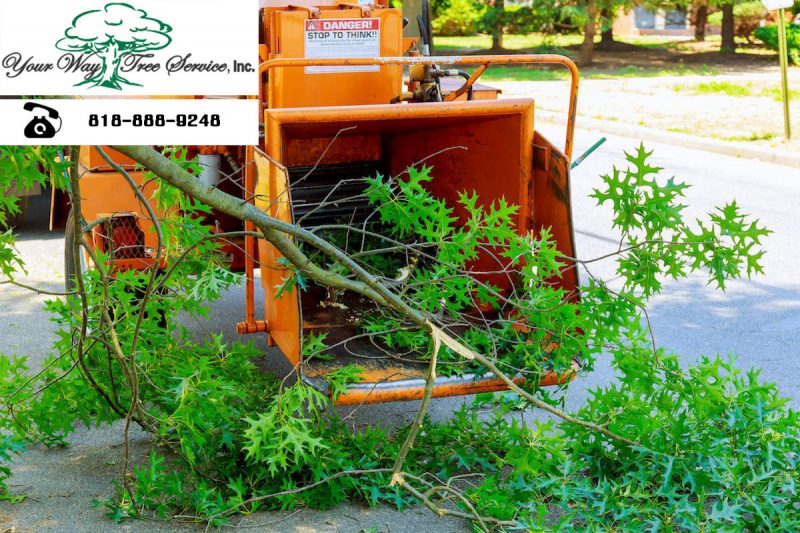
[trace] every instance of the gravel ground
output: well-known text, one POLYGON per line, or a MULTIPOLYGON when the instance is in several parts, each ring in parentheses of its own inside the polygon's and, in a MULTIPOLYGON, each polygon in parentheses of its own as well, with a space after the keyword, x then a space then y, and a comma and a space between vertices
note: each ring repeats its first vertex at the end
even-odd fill
MULTIPOLYGON (((693 186, 686 195, 694 216, 733 198, 775 232, 767 241, 766 275, 751 281, 733 282, 726 293, 715 293, 700 276, 666 285, 664 293, 653 302, 650 311, 658 343, 684 354, 688 362, 702 354, 737 353, 741 365, 763 367, 763 379, 777 382, 782 393, 792 399, 792 405, 800 408, 800 389, 796 379, 800 372, 800 281, 795 270, 800 251, 800 173, 795 169, 667 146, 656 145, 656 162, 693 186)), ((121 472, 122 440, 120 426, 79 430, 70 438, 71 448, 47 450, 34 445, 13 464, 12 492, 28 496, 21 504, 0 503, 0 529, 20 532, 128 531, 198 531, 198 525, 139 521, 114 526, 91 501, 112 495, 114 478, 121 472)), ((469 531, 467 523, 438 519, 422 508, 400 513, 387 508, 369 509, 356 505, 344 505, 326 512, 303 510, 293 513, 260 514, 246 519, 243 524, 255 531, 355 531, 373 528, 384 532, 469 531)), ((615 236, 609 229, 609 211, 595 207, 588 195, 601 173, 622 162, 622 151, 639 143, 631 139, 611 137, 606 145, 573 173, 574 216, 580 257, 597 257, 614 248, 615 236)), ((41 361, 53 338, 53 327, 40 307, 45 298, 10 286, 0 286, 0 352, 29 354, 34 362, 41 361)), ((59 289, 63 284, 62 261, 63 239, 39 225, 24 229, 18 247, 30 270, 22 281, 48 289, 59 289)), ((221 332, 233 338, 233 328, 243 311, 243 295, 236 291, 226 294, 208 321, 188 324, 196 333, 221 332)), ((410 418, 418 404, 414 402, 361 407, 352 419, 356 426, 378 421, 390 425, 410 418)), ((601 362, 593 374, 577 379, 567 403, 573 408, 583 403, 589 390, 614 380, 611 369, 601 362)), ((442 420, 464 400, 456 399, 434 400, 432 415, 442 420)), ((146 434, 133 433, 134 456, 141 461, 150 449, 146 434)), ((575 153, 580 153, 600 136, 595 132, 579 131, 575 153)), ((278 372, 286 371, 279 354, 266 353, 266 362, 278 372)), ((610 275, 614 265, 604 261, 595 268, 594 274, 610 275)), ((545 133, 552 139, 562 139, 562 131, 548 128, 545 133)))

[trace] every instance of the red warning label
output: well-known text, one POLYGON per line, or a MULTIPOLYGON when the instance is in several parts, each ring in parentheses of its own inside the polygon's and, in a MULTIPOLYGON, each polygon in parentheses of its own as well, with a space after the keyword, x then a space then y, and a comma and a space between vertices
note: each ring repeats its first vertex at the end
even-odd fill
MULTIPOLYGON (((364 19, 310 19, 305 21, 305 58, 367 58, 380 57, 380 18, 366 18, 364 19)), ((335 67, 324 66, 316 67, 306 67, 305 72, 313 74, 343 72, 366 72, 379 70, 379 66, 357 66, 335 67)))
POLYGON ((373 30, 378 31, 380 19, 375 18, 370 19, 315 19, 306 20, 306 31, 336 31, 373 30))

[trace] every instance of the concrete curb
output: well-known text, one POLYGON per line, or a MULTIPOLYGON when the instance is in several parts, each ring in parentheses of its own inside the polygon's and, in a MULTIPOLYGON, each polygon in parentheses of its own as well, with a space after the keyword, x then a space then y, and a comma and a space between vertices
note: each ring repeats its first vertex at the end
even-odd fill
MULTIPOLYGON (((737 157, 762 161, 791 167, 800 168, 800 155, 788 153, 782 153, 777 149, 756 148, 736 143, 722 141, 639 126, 587 118, 579 118, 577 126, 583 129, 596 130, 605 133, 614 134, 637 139, 662 143, 698 150, 717 153, 737 157)), ((550 123, 565 124, 566 116, 561 114, 543 111, 536 111, 537 119, 550 123)))

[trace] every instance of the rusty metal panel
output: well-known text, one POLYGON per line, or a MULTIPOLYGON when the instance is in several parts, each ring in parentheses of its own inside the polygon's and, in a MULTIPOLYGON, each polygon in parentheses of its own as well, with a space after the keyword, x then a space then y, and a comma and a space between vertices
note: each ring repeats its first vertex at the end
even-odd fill
MULTIPOLYGON (((81 146, 79 153, 80 164, 88 169, 95 171, 111 171, 113 169, 93 146, 81 146)), ((131 170, 136 167, 136 163, 133 159, 107 146, 101 147, 113 161, 127 170, 131 170)))
MULTIPOLYGON (((277 298, 277 287, 281 285, 288 274, 287 269, 278 261, 284 256, 270 243, 262 239, 258 241, 261 275, 261 282, 264 289, 265 305, 265 317, 271 337, 282 351, 285 357, 294 365, 298 365, 300 361, 301 343, 301 326, 302 320, 298 293, 294 288, 277 298)), ((288 174, 285 168, 278 164, 257 148, 254 152, 255 178, 255 205, 272 217, 288 223, 293 223, 290 192, 288 186, 288 174)))
MULTIPOLYGON (((571 204, 570 177, 570 166, 568 158, 548 140, 537 131, 534 137, 534 178, 533 201, 531 210, 534 214, 534 231, 538 232, 543 228, 551 228, 553 238, 556 242, 558 250, 568 258, 576 258, 576 254, 571 204)), ((564 289, 571 291, 573 301, 579 297, 578 291, 579 279, 577 266, 573 260, 565 259, 566 265, 558 282, 564 289)))

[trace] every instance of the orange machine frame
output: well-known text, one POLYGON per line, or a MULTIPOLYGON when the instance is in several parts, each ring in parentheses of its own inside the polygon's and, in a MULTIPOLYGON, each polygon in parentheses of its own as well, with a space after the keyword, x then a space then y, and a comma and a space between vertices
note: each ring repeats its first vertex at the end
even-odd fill
MULTIPOLYGON (((572 153, 578 86, 578 71, 571 59, 556 55, 521 55, 515 56, 432 57, 387 57, 364 59, 321 59, 287 58, 273 59, 262 64, 260 70, 263 74, 277 68, 285 69, 312 66, 413 65, 418 64, 481 65, 469 82, 474 83, 482 72, 494 64, 550 63, 565 66, 571 75, 567 130, 563 155, 534 131, 532 100, 429 103, 421 105, 373 105, 338 107, 323 107, 265 110, 266 154, 266 176, 256 177, 258 165, 248 163, 248 195, 261 208, 269 211, 271 215, 293 223, 290 205, 291 197, 286 168, 281 166, 283 136, 281 129, 286 125, 318 129, 325 125, 359 124, 361 133, 366 123, 385 125, 392 120, 410 124, 416 120, 435 119, 461 120, 482 115, 495 118, 505 113, 519 113, 523 121, 523 136, 519 179, 520 231, 525 232, 551 226, 560 249, 568 257, 575 257, 569 197, 569 165, 572 153)), ((296 290, 277 300, 271 292, 271 288, 281 283, 284 273, 273 268, 281 253, 264 240, 258 242, 265 297, 265 321, 255 321, 253 270, 247 270, 246 321, 237 325, 238 332, 268 332, 271 342, 276 342, 290 362, 297 367, 302 379, 312 380, 304 375, 301 363, 303 322, 302 311, 296 290)), ((339 405, 418 399, 424 395, 424 378, 397 380, 387 379, 377 382, 356 384, 338 398, 339 405)), ((507 388, 506 384, 492 376, 467 375, 453 378, 437 378, 433 396, 438 397, 502 390, 507 388)), ((572 376, 549 373, 541 378, 540 386, 553 385, 568 380, 572 376)), ((577 274, 573 267, 565 271, 565 281, 576 298, 577 274)), ((246 237, 247 251, 255 249, 255 238, 246 237)))

